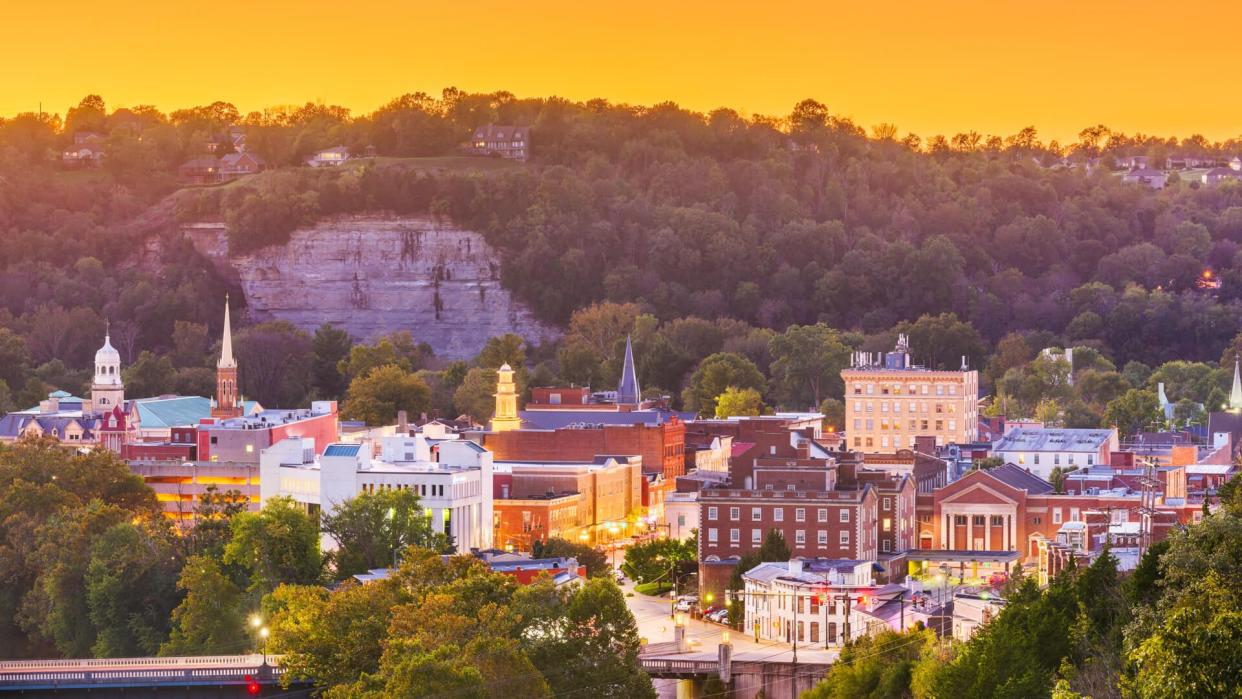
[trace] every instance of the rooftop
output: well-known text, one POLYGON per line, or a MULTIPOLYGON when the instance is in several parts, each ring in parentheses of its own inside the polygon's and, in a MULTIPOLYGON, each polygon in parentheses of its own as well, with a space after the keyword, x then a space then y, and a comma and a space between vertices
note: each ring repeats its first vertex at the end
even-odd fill
POLYGON ((1077 452, 1092 453, 1097 452, 1116 435, 1115 430, 1055 428, 1032 428, 1016 427, 1010 431, 993 446, 993 451, 1002 452, 1012 451, 1031 452, 1077 452))

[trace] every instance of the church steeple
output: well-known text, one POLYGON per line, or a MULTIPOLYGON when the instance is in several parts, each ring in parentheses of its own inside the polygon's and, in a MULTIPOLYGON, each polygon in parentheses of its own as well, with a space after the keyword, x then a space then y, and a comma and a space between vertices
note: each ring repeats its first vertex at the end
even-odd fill
POLYGON ((617 391, 617 405, 637 405, 641 403, 641 392, 636 374, 631 338, 627 334, 627 341, 622 372, 617 391))
POLYGON ((221 356, 217 364, 216 395, 211 412, 212 417, 221 418, 237 417, 242 415, 242 408, 238 390, 237 377, 237 365, 233 355, 230 316, 228 298, 226 294, 221 356))
POLYGON ((1229 410, 1242 410, 1242 374, 1239 367, 1239 359, 1235 357, 1235 369, 1232 389, 1229 401, 1229 410))
POLYGON ((231 333, 230 313, 228 301, 228 296, 226 293, 226 298, 223 328, 222 349, 220 358, 218 362, 218 368, 236 368, 236 363, 234 359, 232 346, 231 333))

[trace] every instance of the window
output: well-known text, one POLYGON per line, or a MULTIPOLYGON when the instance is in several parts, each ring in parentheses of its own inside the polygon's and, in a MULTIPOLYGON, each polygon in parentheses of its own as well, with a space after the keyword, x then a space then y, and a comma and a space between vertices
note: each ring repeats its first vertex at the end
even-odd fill
POLYGON ((716 543, 718 540, 718 530, 715 528, 709 528, 707 534, 708 532, 708 542, 712 543, 716 543))
POLYGON ((889 511, 891 508, 891 498, 885 497, 882 501, 882 506, 884 511, 889 511))
POLYGON ((1033 457, 1033 465, 1039 465, 1039 461, 1040 455, 1038 454, 1034 454, 1033 457))
POLYGON ((848 546, 850 539, 850 534, 848 530, 844 530, 839 533, 839 542, 841 546, 848 546))
POLYGON ((1038 516, 1034 516, 1032 519, 1032 524, 1037 525, 1043 524, 1042 523, 1042 517, 1038 516))
POLYGON ((853 421, 853 426, 855 430, 862 430, 862 422, 861 418, 855 418, 853 421))
POLYGON ((882 551, 887 553, 891 551, 891 542, 886 539, 882 543, 882 551))
POLYGON ((779 507, 773 509, 773 517, 774 521, 779 522, 783 522, 783 508, 779 507))
POLYGON ((806 522, 806 513, 805 508, 795 508, 795 522, 806 522))
POLYGON ((846 508, 842 508, 839 512, 839 521, 843 523, 848 523, 850 520, 850 510, 846 508))
POLYGON ((740 529, 734 528, 730 530, 730 540, 731 544, 736 544, 740 543, 740 529))
POLYGON ((954 515, 954 526, 965 526, 967 522, 966 515, 954 515))
POLYGON ((716 506, 712 506, 707 508, 707 520, 712 521, 717 520, 718 516, 718 510, 716 506))
POLYGON ((944 396, 944 385, 940 384, 936 384, 935 394, 938 396, 944 396))
POLYGON ((762 512, 761 508, 755 507, 752 510, 752 521, 762 521, 762 512))
POLYGON ((1052 520, 1053 524, 1058 524, 1062 523, 1062 512, 1061 508, 1057 507, 1058 508, 1052 508, 1052 520))
POLYGON ((1004 526, 1004 516, 1000 515, 991 515, 991 526, 1004 526))
POLYGON ((1093 465, 1093 455, 1088 453, 1087 458, 1087 465, 1093 465))
POLYGON ((1060 455, 1061 454, 1058 453, 1054 454, 1054 465, 1060 465, 1060 455))
POLYGON ((817 515, 817 521, 823 523, 828 521, 828 512, 827 508, 819 508, 817 515))
POLYGON ((1080 512, 1078 507, 1070 507, 1070 521, 1076 522, 1080 521, 1080 512))
POLYGON ((804 546, 806 542, 805 530, 796 530, 795 535, 795 541, 796 545, 800 546, 804 546))
POLYGON ((730 507, 730 521, 740 521, 740 507, 730 507))
POLYGON ((882 529, 886 532, 891 531, 892 525, 892 519, 889 517, 884 517, 882 520, 882 529))
POLYGON ((752 533, 752 544, 762 544, 762 529, 751 529, 752 533))
POLYGON ((827 545, 828 541, 828 532, 825 530, 819 530, 817 534, 817 542, 819 546, 823 547, 827 545))

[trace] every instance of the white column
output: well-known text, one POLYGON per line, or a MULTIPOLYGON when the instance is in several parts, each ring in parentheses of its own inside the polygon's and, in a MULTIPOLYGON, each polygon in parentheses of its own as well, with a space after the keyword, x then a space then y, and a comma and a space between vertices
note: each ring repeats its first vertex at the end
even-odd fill
POLYGON ((990 513, 985 515, 985 550, 992 550, 991 542, 992 516, 990 513))
POLYGON ((975 541, 973 535, 973 521, 976 515, 972 513, 967 515, 967 541, 966 550, 974 550, 975 541))
POLYGON ((949 550, 956 550, 956 535, 955 514, 948 514, 949 530, 949 550))
POLYGON ((947 525, 948 515, 943 513, 942 514, 940 533, 940 549, 947 549, 948 539, 948 529, 947 525))

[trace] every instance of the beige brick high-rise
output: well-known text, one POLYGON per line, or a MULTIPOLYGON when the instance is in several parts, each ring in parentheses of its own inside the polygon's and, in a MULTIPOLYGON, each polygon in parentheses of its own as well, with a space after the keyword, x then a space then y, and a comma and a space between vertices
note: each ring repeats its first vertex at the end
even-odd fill
POLYGON ((854 353, 851 367, 841 372, 845 387, 845 430, 849 448, 864 452, 890 452, 896 449, 913 449, 915 436, 935 436, 937 445, 970 443, 978 438, 978 372, 974 370, 942 371, 912 365, 907 337, 902 335, 894 351, 882 354, 854 353))

